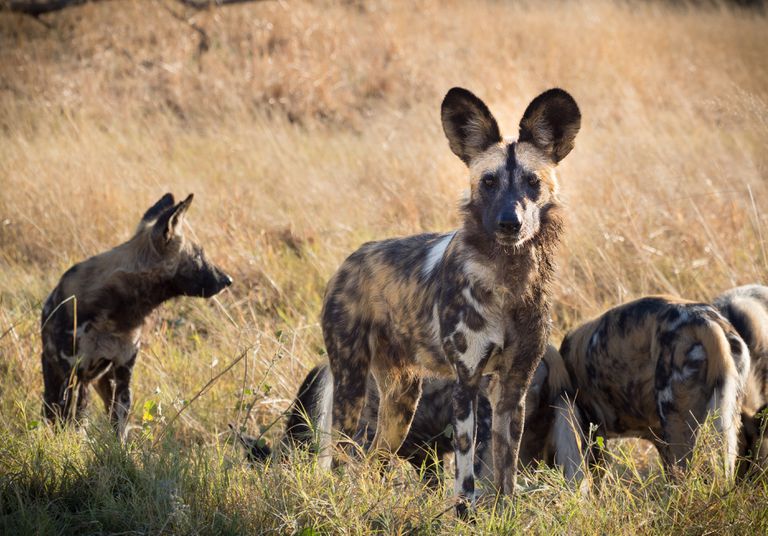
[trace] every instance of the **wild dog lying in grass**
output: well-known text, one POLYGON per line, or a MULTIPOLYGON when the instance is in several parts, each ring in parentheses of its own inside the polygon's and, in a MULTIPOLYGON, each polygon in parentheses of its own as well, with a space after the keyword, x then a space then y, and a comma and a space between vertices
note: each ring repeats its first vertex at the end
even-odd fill
MULTIPOLYGON (((437 484, 444 456, 453 452, 452 435, 452 403, 453 381, 445 379, 430 378, 424 380, 422 392, 409 433, 396 453, 408 461, 419 471, 424 470, 424 474, 430 484, 437 484)), ((290 449, 303 448, 315 452, 319 443, 319 424, 324 421, 326 408, 323 402, 326 397, 332 396, 332 378, 329 364, 321 364, 312 369, 301 384, 296 398, 289 408, 284 432, 276 452, 255 437, 236 433, 246 452, 246 456, 250 462, 261 462, 274 455, 282 458, 290 449)), ((482 392, 478 397, 478 416, 475 472, 487 476, 483 467, 490 462, 490 442, 491 410, 487 397, 482 392)), ((354 440, 365 449, 369 447, 375 434, 379 404, 379 396, 374 380, 369 377, 365 404, 354 440)))
POLYGON ((87 405, 89 384, 93 381, 120 439, 125 440, 128 414, 131 404, 130 380, 138 351, 142 326, 149 313, 166 300, 178 296, 211 297, 233 283, 230 277, 207 260, 200 246, 185 238, 182 228, 183 220, 193 198, 192 194, 176 205, 172 194, 166 194, 144 214, 134 236, 124 244, 88 259, 71 267, 45 301, 42 312, 42 368, 44 380, 44 415, 50 421, 78 419, 87 405))
MULTIPOLYGON (((464 221, 460 230, 446 234, 427 234, 368 243, 349 256, 329 282, 324 301, 321 323, 333 377, 332 428, 346 438, 354 436, 365 403, 368 372, 374 376, 380 399, 376 431, 371 448, 398 452, 409 430, 422 389, 422 377, 431 376, 455 379, 452 398, 458 508, 460 514, 475 499, 474 454, 478 391, 484 374, 494 375, 489 391, 493 415, 492 443, 495 487, 499 492, 513 494, 525 409, 525 393, 545 349, 549 331, 550 285, 554 272, 554 257, 563 227, 555 167, 571 150, 580 125, 580 112, 573 98, 563 90, 553 88, 532 100, 522 117, 518 141, 502 140, 498 125, 485 104, 468 90, 455 88, 446 93, 441 112, 443 128, 452 150, 469 168, 471 192, 463 207, 464 221)), ((330 444, 322 448, 323 463, 330 464, 330 444)), ((327 418, 321 428, 330 433, 327 418)), ((330 443, 329 433, 320 436, 330 443)))
MULTIPOLYGON (((667 469, 675 475, 685 467, 691 456, 700 426, 708 416, 713 415, 716 429, 722 436, 727 474, 732 474, 735 466, 741 421, 739 412, 750 369, 749 350, 734 328, 710 305, 690 302, 668 297, 646 297, 617 307, 568 333, 561 345, 560 352, 570 376, 572 390, 561 395, 562 400, 576 401, 571 407, 576 422, 558 418, 553 424, 556 463, 562 466, 568 479, 581 478, 582 458, 581 446, 591 424, 596 426, 591 438, 639 437, 651 441, 656 446, 667 469)), ((593 444, 588 457, 591 465, 600 460, 602 449, 593 444)))
MULTIPOLYGON (((452 439, 452 406, 453 380, 427 377, 423 383, 423 392, 416 409, 411 427, 397 454, 408 461, 419 471, 423 471, 429 485, 438 483, 446 455, 453 453, 452 439)), ((239 433, 232 427, 245 450, 249 462, 262 462, 274 455, 280 456, 292 448, 304 448, 315 451, 318 443, 318 423, 323 422, 324 402, 331 393, 332 381, 329 364, 321 364, 311 370, 302 383, 295 399, 288 410, 285 431, 276 452, 259 438, 239 433)), ((522 467, 541 459, 551 463, 554 450, 550 438, 550 425, 557 410, 551 403, 556 395, 570 387, 564 365, 557 350, 549 344, 547 350, 535 373, 527 393, 525 423, 518 464, 522 467)), ((493 470, 490 444, 492 415, 486 391, 488 382, 484 381, 478 396, 477 440, 475 454, 475 474, 484 481, 491 481, 493 470)), ((375 435, 379 405, 379 395, 373 379, 369 377, 364 408, 355 438, 362 447, 369 447, 375 435)))
POLYGON ((713 304, 734 327, 749 348, 751 360, 750 371, 741 408, 742 426, 739 453, 744 460, 738 469, 741 477, 752 471, 765 471, 768 467, 768 441, 763 441, 768 419, 768 286, 748 285, 729 290, 716 298, 713 304))

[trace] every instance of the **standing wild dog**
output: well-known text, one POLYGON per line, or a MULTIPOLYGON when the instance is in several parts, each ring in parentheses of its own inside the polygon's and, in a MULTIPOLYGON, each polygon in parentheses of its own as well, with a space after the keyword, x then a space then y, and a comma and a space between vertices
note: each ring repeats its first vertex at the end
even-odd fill
POLYGON ((742 427, 739 453, 745 459, 739 469, 741 477, 751 470, 768 470, 768 441, 762 441, 768 422, 768 287, 759 285, 748 285, 729 290, 716 298, 713 304, 732 324, 749 348, 751 361, 750 371, 741 408, 742 427))
MULTIPOLYGON (((423 470, 429 484, 436 485, 445 457, 453 453, 452 436, 453 413, 452 406, 453 380, 442 378, 424 378, 422 391, 409 432, 396 454, 407 460, 419 471, 423 470)), ((535 372, 526 396, 525 425, 520 449, 519 464, 522 468, 540 459, 551 464, 554 446, 551 442, 550 431, 557 406, 555 396, 570 388, 562 359, 553 345, 548 345, 543 358, 535 372)), ((279 456, 294 448, 314 449, 317 443, 317 425, 323 421, 325 408, 322 402, 332 393, 332 377, 328 364, 321 364, 312 369, 304 379, 287 413, 287 422, 277 453, 268 445, 257 438, 236 432, 250 462, 263 462, 275 454, 279 456)), ((475 473, 484 480, 492 478, 493 469, 490 444, 492 418, 490 404, 487 397, 487 381, 483 381, 478 398, 475 473)), ((376 430, 379 405, 378 389, 369 376, 365 402, 355 439, 366 448, 372 443, 376 430)))
POLYGON ((526 389, 545 348, 549 330, 550 285, 554 272, 554 257, 563 226, 555 167, 571 150, 580 125, 580 112, 572 96, 560 89, 552 89, 533 99, 520 121, 518 141, 503 140, 496 121, 484 103, 469 91, 453 87, 442 102, 442 125, 452 150, 469 168, 471 191, 463 207, 464 220, 461 229, 447 234, 425 234, 365 244, 348 258, 330 280, 325 296, 321 321, 333 376, 332 427, 343 435, 354 436, 365 400, 366 382, 369 370, 375 379, 380 398, 377 427, 371 448, 397 451, 408 432, 421 391, 422 376, 455 377, 452 396, 458 508, 461 513, 475 497, 474 460, 477 396, 483 373, 495 376, 489 391, 493 414, 492 444, 494 464, 494 483, 498 492, 513 494, 519 444, 522 432, 526 389))
POLYGON ((149 313, 166 300, 180 295, 211 297, 232 283, 231 278, 207 260, 201 247, 185 238, 182 229, 183 220, 193 198, 192 194, 176 205, 172 194, 166 194, 144 214, 134 236, 124 244, 72 266, 62 277, 59 283, 45 301, 42 312, 42 366, 44 381, 44 416, 51 421, 79 418, 87 403, 89 383, 94 382, 96 390, 104 402, 108 413, 120 439, 125 440, 128 413, 131 405, 130 380, 138 351, 142 325, 149 313))
MULTIPOLYGON (((606 438, 637 437, 652 441, 657 448, 666 467, 675 474, 684 468, 691 455, 700 426, 709 415, 714 415, 715 427, 722 436, 727 473, 732 475, 737 453, 741 402, 750 367, 749 351, 735 329, 710 305, 661 296, 644 298, 621 305, 568 333, 562 343, 560 351, 572 383, 572 390, 561 395, 563 400, 576 401, 571 408, 577 422, 559 418, 554 422, 555 462, 563 466, 568 480, 581 477, 583 439, 588 433, 590 423, 597 426, 595 434, 606 438)), ((602 451, 595 446, 589 456, 591 465, 598 462, 602 451)))

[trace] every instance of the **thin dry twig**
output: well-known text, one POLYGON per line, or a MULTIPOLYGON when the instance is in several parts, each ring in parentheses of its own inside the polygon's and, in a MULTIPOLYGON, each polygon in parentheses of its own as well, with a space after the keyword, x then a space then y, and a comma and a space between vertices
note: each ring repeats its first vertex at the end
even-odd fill
POLYGON ((183 405, 161 430, 153 442, 152 447, 154 448, 164 436, 170 427, 179 417, 183 412, 187 409, 211 387, 215 383, 238 363, 247 356, 248 351, 250 351, 252 347, 248 347, 226 367, 219 373, 206 383, 192 398, 189 402, 183 405))

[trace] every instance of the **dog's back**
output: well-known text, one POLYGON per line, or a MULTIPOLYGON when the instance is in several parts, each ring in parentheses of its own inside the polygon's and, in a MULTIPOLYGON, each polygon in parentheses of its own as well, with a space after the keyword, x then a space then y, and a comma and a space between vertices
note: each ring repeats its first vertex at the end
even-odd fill
POLYGON ((730 324, 711 306, 663 296, 639 299, 614 308, 569 333, 563 341, 561 351, 576 391, 576 403, 583 419, 582 433, 590 422, 598 425, 597 434, 606 437, 640 437, 655 442, 667 466, 682 466, 689 457, 699 424, 710 414, 714 415, 717 428, 723 434, 729 470, 734 466, 740 417, 738 410, 749 369, 749 353, 744 343, 730 324))

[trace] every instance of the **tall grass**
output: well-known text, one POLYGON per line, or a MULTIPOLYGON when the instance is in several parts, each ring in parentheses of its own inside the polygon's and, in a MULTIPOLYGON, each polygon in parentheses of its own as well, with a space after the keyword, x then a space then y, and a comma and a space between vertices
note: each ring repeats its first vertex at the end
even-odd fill
MULTIPOLYGON (((467 86, 488 102, 506 135, 513 136, 525 105, 542 90, 559 85, 575 95, 584 119, 575 149, 559 170, 569 220, 556 287, 553 342, 574 324, 621 301, 644 294, 667 292, 704 300, 735 284, 766 281, 768 181, 768 36, 765 16, 716 5, 537 2, 258 2, 194 12, 170 1, 96 2, 36 19, 0 12, 0 425, 0 514, 4 533, 143 532, 191 533, 336 531, 435 532, 471 530, 450 513, 450 492, 428 492, 404 466, 382 476, 366 464, 348 466, 339 475, 315 472, 310 458, 253 470, 244 465, 226 430, 230 421, 256 431, 274 421, 288 404, 304 374, 325 356, 317 319, 326 280, 344 257, 365 240, 457 226, 457 204, 467 184, 464 167, 449 151, 439 123, 439 100, 451 85, 467 86), (135 374, 132 442, 125 451, 114 444, 95 400, 86 433, 53 433, 40 423, 39 305, 68 265, 127 239, 144 209, 167 191, 196 194, 187 229, 235 279, 235 286, 214 301, 180 300, 162 306, 149 323, 135 374), (200 390, 241 355, 242 359, 190 403, 200 390)), ((516 509, 482 507, 472 531, 598 532, 765 532, 766 481, 731 489, 702 469, 677 485, 662 478, 649 445, 622 442, 598 492, 582 496, 546 469, 532 474, 516 509)), ((265 432, 274 441, 280 425, 265 432)))

